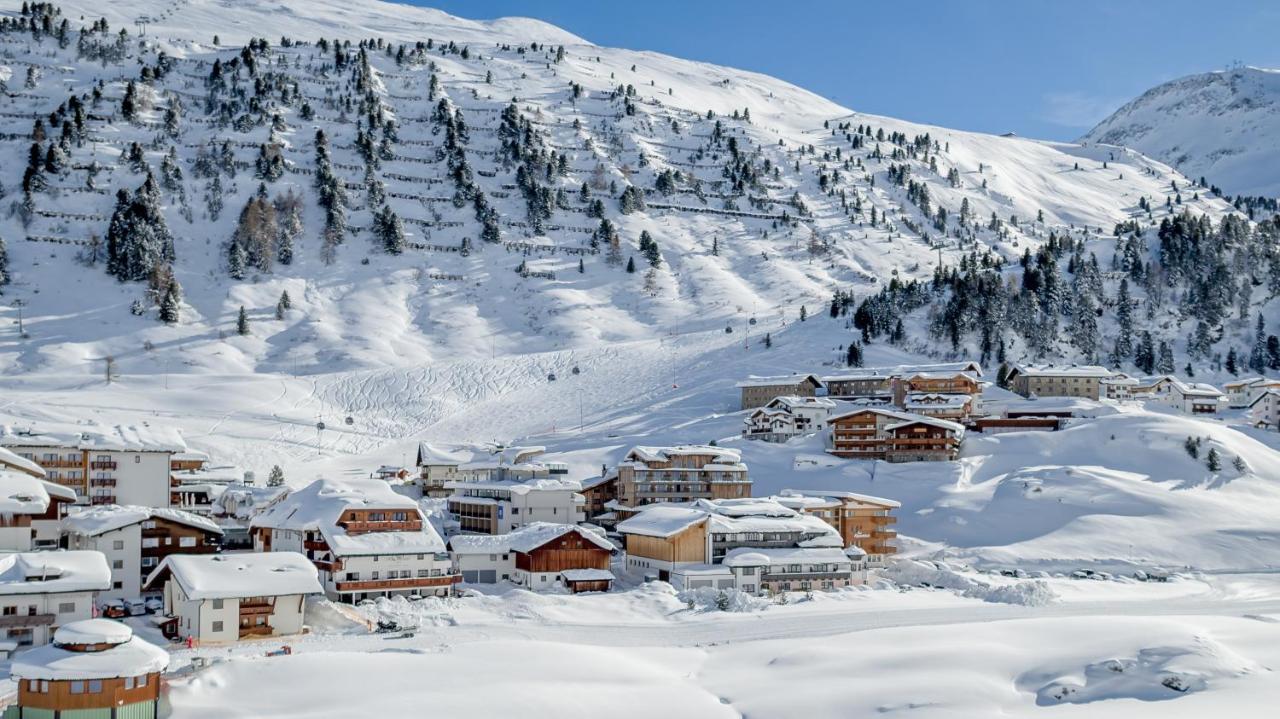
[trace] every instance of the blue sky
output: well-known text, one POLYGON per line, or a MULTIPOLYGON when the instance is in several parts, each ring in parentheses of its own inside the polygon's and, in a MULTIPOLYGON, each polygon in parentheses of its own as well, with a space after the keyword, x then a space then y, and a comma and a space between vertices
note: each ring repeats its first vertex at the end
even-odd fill
POLYGON ((1074 139, 1130 98, 1165 80, 1224 67, 1233 62, 1280 68, 1280 43, 1275 42, 1275 29, 1280 26, 1280 2, 1221 0, 1211 3, 1174 0, 1139 2, 1088 0, 972 0, 965 2, 814 0, 712 2, 708 0, 652 0, 625 2, 478 0, 415 0, 412 4, 431 6, 465 18, 481 19, 517 15, 540 18, 601 45, 649 50, 757 71, 785 79, 856 110, 964 129, 1055 139, 1074 139))

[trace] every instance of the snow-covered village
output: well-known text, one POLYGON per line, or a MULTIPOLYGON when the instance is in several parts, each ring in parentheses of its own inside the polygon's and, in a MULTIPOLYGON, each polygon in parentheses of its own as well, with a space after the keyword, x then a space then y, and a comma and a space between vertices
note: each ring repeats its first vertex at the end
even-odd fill
MULTIPOLYGON (((1280 700, 1280 187, 1274 144, 1279 71, 1240 64, 1190 75, 1171 63, 1096 106, 1058 139, 898 119, 857 110, 863 102, 748 69, 651 50, 639 29, 579 37, 592 12, 626 23, 625 9, 581 9, 581 26, 534 2, 518 18, 367 0, 0 2, 0 9, 0 285, 0 718, 9 719, 460 717, 1269 717, 1280 700)), ((829 2, 832 30, 858 38, 879 8, 829 2)), ((848 70, 893 74, 850 50, 848 70)))

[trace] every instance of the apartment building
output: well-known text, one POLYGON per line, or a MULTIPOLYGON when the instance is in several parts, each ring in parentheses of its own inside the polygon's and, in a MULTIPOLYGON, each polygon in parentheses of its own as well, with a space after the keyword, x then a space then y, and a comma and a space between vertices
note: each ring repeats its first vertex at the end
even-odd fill
POLYGON ((505 480, 464 481, 450 482, 447 486, 453 493, 448 499, 446 505, 450 514, 458 523, 458 531, 465 533, 490 534, 505 534, 535 522, 575 524, 586 520, 586 501, 578 481, 563 479, 539 479, 521 480, 509 479, 505 480))
POLYGON ((50 641, 58 627, 80 620, 93 618, 96 596, 111 587, 111 572, 104 556, 97 551, 41 551, 0 554, 0 636, 20 647, 45 645, 50 641))
POLYGON ((835 456, 857 459, 877 459, 894 462, 954 460, 958 455, 965 431, 964 427, 956 422, 877 407, 869 407, 831 417, 828 421, 831 430, 827 451, 835 456))
POLYGON ((669 447, 636 446, 630 450, 616 468, 618 477, 617 500, 621 505, 634 507, 655 502, 683 502, 701 499, 729 499, 750 497, 751 483, 747 468, 737 450, 705 445, 681 445, 669 447))
POLYGON ((627 571, 669 582, 681 589, 714 588, 739 590, 754 594, 782 591, 828 590, 866 581, 865 552, 853 545, 846 550, 837 529, 824 520, 784 506, 767 498, 713 501, 702 500, 681 504, 654 504, 641 507, 634 515, 618 524, 617 530, 625 539, 627 571))
POLYGON ((43 472, 37 466, 21 472, 7 467, 21 466, 19 462, 0 463, 0 551, 26 551, 59 547, 59 528, 61 519, 66 513, 68 507, 74 503, 76 496, 72 489, 42 480, 43 472))
POLYGON ((1100 366, 1076 365, 1018 365, 1011 368, 1007 375, 1007 384, 1012 391, 1025 397, 1076 397, 1096 400, 1103 396, 1101 381, 1112 376, 1115 372, 1100 366))
POLYGON ((170 505, 169 482, 172 456, 188 450, 180 433, 170 428, 147 426, 78 425, 60 429, 24 428, 0 427, 0 445, 46 470, 48 481, 72 488, 76 492, 78 504, 132 504, 145 506, 164 507, 170 505))
POLYGON ((378 596, 447 596, 460 579, 440 537, 411 498, 397 493, 385 482, 370 478, 339 480, 322 479, 280 497, 250 521, 255 550, 262 552, 297 552, 308 558, 317 568, 326 596, 336 601, 353 602, 378 596))
POLYGON ((892 513, 901 507, 900 503, 889 499, 851 492, 830 490, 819 491, 797 490, 784 490, 781 494, 766 498, 794 510, 820 518, 837 530, 845 547, 856 546, 865 552, 869 569, 881 568, 886 558, 899 550, 892 543, 898 535, 891 527, 897 523, 897 518, 892 513))
POLYGON ((180 510, 123 505, 98 505, 70 515, 62 521, 62 530, 68 549, 99 551, 105 556, 111 569, 112 586, 100 595, 106 598, 136 598, 142 596, 144 581, 168 555, 175 554, 207 554, 220 552, 223 530, 208 518, 180 510))
POLYGON ((510 533, 498 535, 462 535, 451 538, 449 547, 466 583, 492 583, 507 581, 533 591, 544 591, 561 585, 574 593, 585 591, 608 591, 613 580, 610 563, 614 547, 600 531, 569 525, 538 522, 526 525, 510 533))
POLYGON ((775 398, 764 406, 752 410, 744 420, 743 434, 745 438, 774 442, 784 442, 791 438, 823 430, 828 417, 837 406, 834 401, 821 397, 782 396, 775 398))
POLYGON ((764 377, 753 377, 739 382, 735 384, 741 393, 741 402, 740 409, 751 409, 765 405, 774 399, 781 396, 811 397, 825 395, 825 386, 820 378, 813 374, 764 377))

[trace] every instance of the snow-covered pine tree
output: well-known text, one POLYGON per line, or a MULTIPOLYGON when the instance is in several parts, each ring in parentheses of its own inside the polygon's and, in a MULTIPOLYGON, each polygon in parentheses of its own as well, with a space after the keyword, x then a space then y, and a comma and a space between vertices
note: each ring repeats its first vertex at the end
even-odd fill
POLYGON ((1255 340, 1249 355, 1248 366, 1253 372, 1260 373, 1265 369, 1267 364, 1266 349, 1266 329, 1264 317, 1260 311, 1257 316, 1255 335, 1255 340))
POLYGON ((273 465, 270 471, 267 482, 267 487, 280 487, 284 485, 285 481, 285 476, 282 468, 278 465, 273 465))
POLYGON ((7 249, 3 237, 0 237, 0 288, 10 283, 11 279, 9 272, 7 249))
POLYGON ((180 320, 180 297, 177 283, 175 282, 169 285, 163 296, 159 310, 159 316, 162 321, 167 324, 177 324, 180 320))
POLYGON ((245 336, 250 335, 250 324, 245 307, 242 305, 239 309, 236 324, 236 330, 238 335, 245 336))
POLYGON ((373 230, 384 250, 387 254, 397 255, 402 254, 406 246, 406 240, 404 230, 400 218, 389 206, 384 204, 382 208, 373 218, 373 230))

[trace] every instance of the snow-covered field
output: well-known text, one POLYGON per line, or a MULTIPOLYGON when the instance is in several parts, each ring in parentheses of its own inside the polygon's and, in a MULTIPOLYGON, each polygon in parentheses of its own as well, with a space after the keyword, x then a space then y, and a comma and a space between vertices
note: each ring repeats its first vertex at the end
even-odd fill
MULTIPOLYGON (((440 132, 422 95, 430 73, 374 52, 375 86, 409 144, 381 172, 421 177, 431 197, 391 202, 410 224, 410 239, 446 248, 389 256, 354 232, 330 266, 319 258, 320 211, 309 193, 295 263, 232 282, 223 267, 224 243, 258 182, 248 171, 228 181, 222 219, 210 219, 202 205, 207 183, 186 178, 192 217, 183 218, 176 191, 164 193, 184 293, 181 322, 169 326, 127 310, 142 292, 74 259, 80 246, 24 238, 82 239, 107 223, 38 216, 28 229, 12 213, 0 219, 14 279, 0 299, 0 423, 19 427, 90 422, 176 427, 192 447, 263 476, 277 463, 295 488, 319 477, 365 476, 381 465, 412 466, 417 445, 499 441, 542 445, 577 478, 589 478, 636 446, 714 442, 740 450, 759 496, 787 489, 846 490, 898 499, 901 557, 868 587, 772 603, 740 596, 726 613, 709 596, 679 597, 668 585, 626 582, 610 595, 544 596, 503 588, 449 600, 395 601, 358 609, 313 604, 310 635, 289 640, 293 656, 264 657, 280 640, 173 653, 180 670, 198 653, 214 665, 172 680, 175 719, 438 716, 793 717, 1270 716, 1280 694, 1272 669, 1280 659, 1280 434, 1247 427, 1240 412, 1195 419, 1139 404, 1077 403, 1079 414, 1062 432, 969 436, 959 462, 892 465, 831 458, 818 436, 775 445, 742 440, 736 381, 751 375, 839 371, 854 330, 825 312, 835 287, 870 293, 894 277, 929 277, 936 261, 956 262, 958 244, 909 229, 930 226, 863 146, 848 194, 882 222, 852 221, 840 195, 819 189, 818 174, 845 167, 822 154, 852 149, 822 124, 847 122, 935 140, 938 169, 910 159, 937 206, 1024 221, 974 238, 1011 259, 1060 231, 1105 252, 1114 223, 1139 217, 1138 198, 1152 198, 1157 222, 1179 173, 1134 151, 981 135, 854 113, 773 78, 648 53, 602 48, 535 20, 464 21, 435 11, 372 2, 179 0, 98 5, 64 2, 69 18, 107 16, 114 30, 149 16, 149 37, 182 62, 168 89, 199 98, 208 64, 257 34, 470 42, 481 60, 433 55, 444 93, 467 111, 477 180, 505 221, 525 218, 511 163, 496 160, 495 118, 512 96, 569 160, 570 208, 557 208, 554 223, 589 225, 576 189, 595 174, 649 188, 660 169, 683 168, 713 187, 729 151, 708 145, 712 109, 730 134, 778 170, 760 190, 778 211, 798 192, 813 213, 797 224, 669 209, 618 216, 615 197, 601 193, 630 253, 642 229, 656 236, 664 259, 651 284, 590 254, 578 270, 587 235, 555 230, 542 237, 505 223, 501 245, 476 242, 472 253, 446 251, 477 235, 471 209, 437 201, 452 192, 443 163, 427 157, 440 132), (641 96, 631 117, 607 94, 620 83, 634 84, 641 96), (414 637, 369 633, 368 621, 389 618, 417 629, 414 637), (568 47, 562 64, 524 48, 532 41, 568 47), (233 317, 245 305, 253 331, 236 336, 233 317), (1174 575, 1167 584, 1132 579, 1155 568, 1174 575), (295 305, 276 319, 276 299, 287 289, 295 305), (116 380, 103 381, 104 357, 115 358, 116 380), (1210 472, 1203 458, 1213 447, 1223 468, 1210 472), (1200 459, 1184 451, 1187 438, 1200 438, 1200 459), (582 83, 585 96, 569 103, 569 82, 582 83), (554 277, 513 273, 518 262, 554 277), (1108 574, 1073 580, 1077 569, 1108 574)), ((103 68, 18 41, 0 48, 14 90, 28 61, 50 72, 11 101, 50 107, 103 68)), ((348 182, 359 182, 350 120, 319 100, 313 123, 284 106, 287 162, 310 171, 315 128, 328 131, 348 182)), ((100 186, 136 188, 142 177, 116 161, 128 141, 148 142, 147 161, 160 163, 155 127, 106 123, 100 143, 75 148, 72 162, 102 161, 100 186)), ((110 197, 71 191, 86 179, 74 168, 37 199, 42 211, 110 213, 110 197)), ((195 146, 234 133, 242 164, 269 135, 266 126, 236 133, 193 121, 180 130, 181 161, 189 174, 195 146)), ((867 344, 865 365, 896 365, 955 353, 916 338, 900 346, 867 344)), ((306 76, 326 59, 304 46, 277 50, 315 99, 327 76, 306 76)), ((5 187, 18 187, 27 141, 4 141, 14 160, 0 169, 5 187)), ((1181 340, 1186 330, 1167 306, 1150 323, 1160 337, 1181 340)), ((1183 206, 1219 219, 1230 207, 1204 193, 1183 206)), ((112 108, 136 68, 127 65, 104 86, 112 108)), ((287 174, 271 189, 313 192, 308 176, 287 174)), ((369 225, 363 190, 352 190, 351 224, 369 225)), ((21 112, 2 122, 14 134, 32 129, 21 112)), ((423 188, 388 177, 388 191, 421 193, 423 188)), ((989 403, 1021 401, 992 389, 989 403)), ((666 201, 694 207, 692 191, 666 201)))

